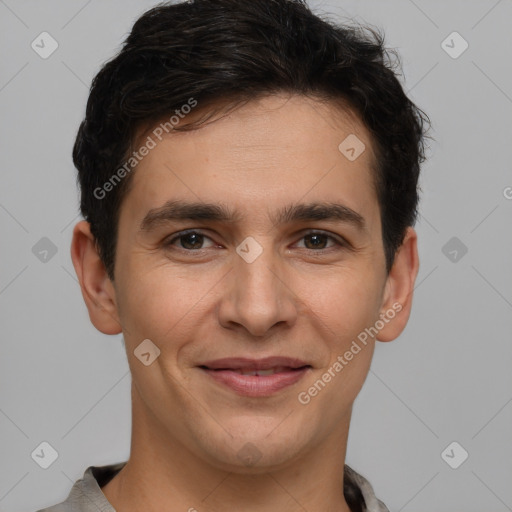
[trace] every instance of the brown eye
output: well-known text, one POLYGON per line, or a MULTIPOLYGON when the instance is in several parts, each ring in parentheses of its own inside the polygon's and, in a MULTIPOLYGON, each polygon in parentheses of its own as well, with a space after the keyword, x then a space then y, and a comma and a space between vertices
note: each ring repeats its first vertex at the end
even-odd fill
POLYGON ((325 248, 326 243, 328 236, 323 234, 309 234, 304 237, 304 240, 309 240, 310 242, 305 244, 308 249, 321 249, 325 248))
POLYGON ((181 249, 189 251, 198 250, 204 249, 203 245, 206 240, 210 240, 208 237, 196 231, 190 231, 188 232, 183 232, 179 233, 171 239, 163 244, 167 247, 172 246, 176 246, 181 249))
POLYGON ((304 245, 306 249, 315 250, 320 250, 327 249, 331 248, 335 246, 346 246, 343 242, 335 237, 321 232, 311 232, 304 235, 301 240, 304 240, 304 245), (327 245, 329 240, 335 243, 329 246, 327 245))
POLYGON ((189 233, 178 238, 181 242, 181 246, 186 249, 200 249, 202 245, 203 241, 203 235, 195 233, 189 233))

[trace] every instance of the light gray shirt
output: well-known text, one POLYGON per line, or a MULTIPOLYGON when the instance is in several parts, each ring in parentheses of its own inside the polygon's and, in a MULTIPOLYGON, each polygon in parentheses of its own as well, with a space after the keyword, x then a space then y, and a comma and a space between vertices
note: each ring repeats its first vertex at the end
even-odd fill
MULTIPOLYGON (((59 504, 36 511, 39 512, 116 512, 114 508, 106 498, 101 489, 119 472, 127 461, 105 466, 91 466, 86 469, 82 478, 76 481, 65 501, 59 504)), ((372 486, 364 477, 345 464, 344 475, 344 493, 348 503, 352 502, 356 505, 351 505, 354 511, 371 512, 389 512, 388 508, 375 496, 372 486), (348 493, 351 497, 349 500, 348 493)))

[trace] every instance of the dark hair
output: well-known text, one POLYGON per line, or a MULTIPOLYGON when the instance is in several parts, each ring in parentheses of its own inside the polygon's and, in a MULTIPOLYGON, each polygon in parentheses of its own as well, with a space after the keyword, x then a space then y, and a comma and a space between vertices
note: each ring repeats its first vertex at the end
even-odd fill
POLYGON ((120 204, 128 191, 133 172, 118 173, 119 184, 111 182, 113 175, 129 159, 138 130, 174 113, 193 98, 202 109, 210 110, 218 101, 234 105, 265 95, 284 92, 313 96, 349 105, 372 135, 372 147, 377 157, 374 166, 375 182, 382 222, 382 234, 387 270, 391 268, 396 251, 403 241, 407 226, 413 226, 417 217, 419 164, 425 160, 424 146, 426 114, 407 98, 393 69, 401 64, 395 51, 384 48, 384 36, 376 29, 362 26, 336 25, 312 13, 304 0, 194 0, 176 4, 160 4, 143 14, 135 23, 120 52, 103 66, 92 82, 85 118, 79 128, 73 150, 73 160, 77 169, 81 195, 80 209, 85 219, 90 222, 100 256, 112 281, 113 279, 120 204), (100 189, 110 191, 98 198, 100 189), (102 188, 110 180, 111 186, 102 188))

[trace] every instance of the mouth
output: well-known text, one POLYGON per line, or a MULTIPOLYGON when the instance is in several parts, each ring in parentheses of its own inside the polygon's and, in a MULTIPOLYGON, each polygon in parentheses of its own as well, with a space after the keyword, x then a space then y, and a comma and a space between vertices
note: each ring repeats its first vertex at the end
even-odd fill
POLYGON ((301 360, 281 357, 272 357, 259 360, 240 358, 221 359, 204 363, 197 366, 216 382, 242 396, 262 397, 271 395, 298 382, 311 370, 312 366, 301 360))
MULTIPOLYGON (((305 366, 297 368, 293 368, 282 366, 279 367, 274 367, 266 369, 249 369, 233 368, 213 369, 213 371, 230 371, 235 372, 241 375, 264 376, 273 375, 277 373, 284 373, 292 371, 297 371, 301 369, 307 367, 305 366)), ((204 366, 201 368, 207 369, 211 369, 204 366)))

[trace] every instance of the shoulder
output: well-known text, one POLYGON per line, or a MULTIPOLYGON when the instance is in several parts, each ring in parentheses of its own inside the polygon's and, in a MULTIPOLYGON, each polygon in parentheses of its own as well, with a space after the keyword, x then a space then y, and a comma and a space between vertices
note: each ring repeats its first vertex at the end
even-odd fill
POLYGON ((83 477, 76 481, 70 491, 65 501, 43 509, 38 510, 37 512, 98 512, 99 510, 103 512, 116 512, 100 489, 120 471, 127 462, 119 462, 119 463, 103 466, 89 466, 84 472, 83 477))
POLYGON ((345 465, 344 472, 344 494, 349 506, 355 510, 357 510, 357 506, 363 512, 390 512, 386 505, 376 497, 373 488, 367 479, 347 465, 345 465))

